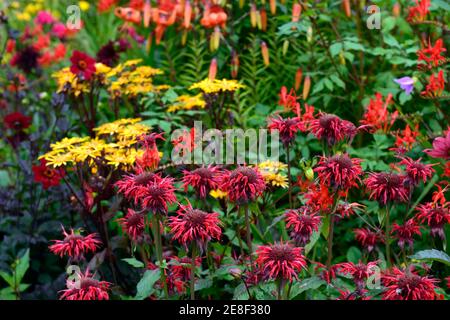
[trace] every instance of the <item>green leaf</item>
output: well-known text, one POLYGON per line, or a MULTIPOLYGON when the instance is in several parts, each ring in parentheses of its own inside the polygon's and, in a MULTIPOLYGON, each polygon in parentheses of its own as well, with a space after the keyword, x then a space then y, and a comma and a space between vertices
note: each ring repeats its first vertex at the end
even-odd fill
POLYGON ((382 21, 383 31, 384 32, 386 33, 390 31, 395 27, 396 23, 396 18, 391 16, 389 17, 388 17, 382 21))
POLYGON ((213 284, 212 280, 210 279, 197 279, 197 281, 195 283, 195 291, 199 291, 203 289, 210 288, 213 284))
POLYGON ((294 298, 304 291, 317 289, 322 285, 326 283, 325 281, 316 276, 308 278, 307 278, 301 281, 302 282, 297 282, 292 285, 290 298, 292 299, 294 298))
POLYGON ((160 276, 160 271, 161 270, 158 269, 154 270, 147 270, 144 274, 142 278, 137 285, 137 293, 135 299, 142 300, 147 298, 153 293, 155 289, 153 288, 155 283, 159 280, 160 276))
POLYGON ((249 298, 249 296, 246 287, 244 283, 240 283, 235 289, 233 295, 233 300, 248 300, 249 298))
POLYGON ((338 42, 334 43, 330 46, 330 52, 333 57, 337 55, 341 52, 342 48, 343 48, 342 43, 338 42))
POLYGON ((349 248, 347 252, 347 260, 354 263, 358 263, 361 259, 362 258, 362 254, 359 248, 353 246, 349 248))
POLYGON ((7 171, 5 170, 0 170, 0 187, 7 187, 11 182, 11 180, 7 171))
POLYGON ((27 249, 24 255, 20 258, 15 271, 16 279, 16 285, 19 285, 21 282, 25 274, 28 269, 30 264, 28 263, 30 262, 29 255, 30 251, 31 250, 27 249))
POLYGON ((308 254, 312 249, 319 239, 320 237, 320 228, 318 232, 313 232, 313 233, 307 245, 306 243, 305 250, 305 254, 308 254))
POLYGON ((422 250, 411 256, 409 256, 410 259, 415 260, 420 260, 418 261, 425 260, 437 261, 447 265, 450 266, 450 256, 445 253, 445 252, 434 249, 431 249, 427 250, 422 250))
POLYGON ((14 280, 13 276, 3 271, 0 271, 0 277, 4 279, 5 281, 6 282, 7 282, 10 287, 14 287, 14 280))
POLYGON ((127 259, 123 259, 121 260, 126 262, 132 266, 138 268, 142 268, 144 267, 144 263, 134 258, 125 258, 127 259))

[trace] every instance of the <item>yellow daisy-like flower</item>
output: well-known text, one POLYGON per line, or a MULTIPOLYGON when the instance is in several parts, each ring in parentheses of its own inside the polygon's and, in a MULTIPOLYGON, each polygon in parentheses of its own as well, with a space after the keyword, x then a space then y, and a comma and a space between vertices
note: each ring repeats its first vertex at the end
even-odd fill
POLYGON ((51 166, 54 168, 65 166, 69 163, 73 163, 73 157, 71 153, 55 153, 51 154, 49 153, 43 156, 43 157, 47 162, 47 166, 51 166))
POLYGON ((129 125, 125 127, 119 132, 118 139, 121 140, 136 139, 144 134, 149 133, 151 129, 150 127, 139 123, 134 123, 136 124, 129 125))
POLYGON ((281 162, 275 161, 267 160, 258 164, 258 168, 262 170, 260 171, 265 171, 278 172, 279 170, 283 170, 287 168, 287 165, 281 162))
POLYGON ((80 8, 82 11, 86 11, 89 10, 90 5, 89 2, 85 1, 79 1, 78 3, 80 8))
POLYGON ((226 79, 218 80, 217 79, 211 80, 209 78, 193 84, 189 89, 191 90, 195 89, 199 89, 208 94, 213 93, 225 92, 226 91, 232 92, 245 87, 245 86, 239 83, 235 80, 230 80, 226 79))
POLYGON ((218 199, 222 199, 226 198, 227 194, 227 192, 225 192, 219 189, 215 190, 211 190, 209 194, 214 198, 218 199))
POLYGON ((57 92, 59 93, 67 89, 76 96, 79 96, 82 92, 86 93, 89 92, 88 83, 78 82, 78 77, 69 70, 71 69, 67 67, 60 70, 54 73, 53 73, 52 77, 56 79, 58 87, 57 92))
POLYGON ((142 121, 142 119, 140 118, 128 118, 126 119, 120 119, 113 122, 107 123, 100 126, 96 128, 94 128, 94 131, 96 131, 98 135, 111 135, 123 132, 124 128, 128 125, 132 125, 138 122, 142 121))
POLYGON ((194 108, 201 108, 201 109, 205 108, 206 103, 203 99, 202 94, 199 94, 195 96, 185 95, 178 96, 174 105, 170 106, 167 110, 169 112, 174 112, 180 110, 190 110, 194 108))
POLYGON ((262 175, 266 184, 278 187, 287 188, 288 186, 288 182, 287 177, 281 174, 277 173, 262 173, 262 175))

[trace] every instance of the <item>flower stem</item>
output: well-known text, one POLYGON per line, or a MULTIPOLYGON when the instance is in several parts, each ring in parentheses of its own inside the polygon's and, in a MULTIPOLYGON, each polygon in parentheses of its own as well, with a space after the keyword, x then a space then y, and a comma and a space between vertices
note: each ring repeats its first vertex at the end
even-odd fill
POLYGON ((387 266, 389 269, 391 260, 390 243, 390 209, 388 204, 386 207, 385 226, 385 235, 386 255, 386 260, 387 266))
POLYGON ((162 237, 160 229, 160 221, 158 215, 154 214, 153 217, 153 228, 156 252, 158 261, 159 261, 160 273, 160 281, 162 282, 166 299, 170 298, 169 297, 166 279, 165 275, 165 271, 163 265, 162 239, 162 237))
POLYGON ((291 209, 293 208, 292 203, 292 186, 291 175, 290 156, 290 150, 289 145, 286 145, 286 157, 287 161, 288 177, 288 184, 289 202, 289 208, 291 209))
POLYGON ((191 300, 195 300, 195 268, 196 250, 196 246, 193 242, 192 246, 191 261, 191 270, 190 289, 190 296, 191 300))
POLYGON ((333 211, 330 215, 330 220, 329 225, 328 236, 327 243, 328 241, 328 245, 327 268, 329 272, 331 270, 332 256, 333 256, 332 252, 333 242, 334 229, 335 215, 333 211))
POLYGON ((250 261, 253 262, 252 259, 253 250, 252 246, 251 235, 250 223, 249 212, 248 204, 246 204, 244 208, 245 214, 246 232, 246 237, 247 245, 249 252, 250 261))

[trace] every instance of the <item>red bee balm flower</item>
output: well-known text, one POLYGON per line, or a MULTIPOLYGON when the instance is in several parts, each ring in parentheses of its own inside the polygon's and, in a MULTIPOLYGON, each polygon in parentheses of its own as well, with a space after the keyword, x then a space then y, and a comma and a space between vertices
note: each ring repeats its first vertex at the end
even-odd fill
POLYGON ((59 256, 62 257, 66 255, 73 259, 78 261, 83 257, 85 253, 91 252, 95 252, 101 243, 97 238, 97 234, 90 234, 86 236, 82 236, 80 233, 75 233, 72 228, 69 235, 63 227, 62 229, 63 233, 65 237, 63 240, 52 240, 56 243, 49 247, 50 251, 59 256))
POLYGON ((369 177, 365 181, 366 185, 370 192, 370 199, 375 198, 381 205, 385 205, 390 202, 406 202, 408 199, 408 191, 404 185, 405 177, 394 173, 369 173, 369 177))
POLYGON ((21 131, 31 126, 32 118, 28 116, 26 116, 19 112, 12 112, 14 113, 7 114, 4 118, 4 123, 7 128, 12 129, 16 131, 21 131))
POLYGON ((206 198, 210 191, 218 188, 219 182, 219 167, 207 166, 209 167, 202 167, 191 171, 183 170, 183 182, 184 190, 187 192, 188 186, 192 186, 195 190, 197 194, 201 198, 206 198))
POLYGON ((181 205, 176 217, 169 217, 169 225, 173 234, 173 238, 182 244, 187 247, 191 242, 196 241, 199 248, 205 248, 206 244, 213 238, 220 239, 221 236, 220 221, 217 213, 208 213, 197 209, 193 209, 189 202, 185 207, 181 205))
POLYGON ((360 164, 362 160, 355 158, 351 158, 347 154, 337 155, 330 157, 322 157, 314 171, 318 173, 320 183, 332 188, 346 190, 354 186, 357 186, 357 181, 361 181, 359 177, 362 173, 362 170, 360 164))
POLYGON ((145 226, 144 216, 141 214, 131 209, 128 209, 128 211, 125 217, 117 219, 117 220, 121 225, 123 230, 132 240, 136 241, 142 234, 144 230, 145 226))
POLYGON ((430 156, 436 158, 441 158, 446 160, 450 160, 450 130, 449 130, 446 135, 445 137, 440 137, 436 138, 433 142, 433 149, 427 149, 423 151, 426 153, 430 156))
POLYGON ((145 191, 141 199, 141 203, 143 208, 147 209, 156 214, 167 214, 168 208, 168 204, 172 204, 176 202, 175 189, 173 185, 173 178, 166 177, 158 181, 151 182, 148 187, 145 191))
POLYGON ((406 179, 408 183, 414 186, 419 184, 421 179, 424 183, 433 175, 434 170, 431 165, 423 164, 420 159, 415 161, 408 157, 404 157, 399 164, 406 166, 407 179, 406 179))
POLYGON ((291 237, 299 246, 304 246, 309 242, 310 238, 314 231, 318 231, 318 228, 321 222, 321 217, 319 216, 317 211, 313 211, 310 206, 304 206, 298 209, 288 211, 285 216, 286 224, 286 228, 292 228, 291 237))
POLYGON ((391 232, 394 236, 394 237, 398 239, 398 244, 401 249, 404 249, 406 243, 412 250, 413 246, 413 237, 416 233, 416 235, 421 235, 420 228, 417 224, 414 219, 410 219, 403 225, 398 225, 397 223, 393 223, 391 232))
POLYGON ((436 287, 435 285, 439 280, 427 277, 420 276, 412 270, 403 271, 396 267, 394 267, 392 271, 382 276, 382 281, 386 288, 383 294, 382 300, 435 300, 437 296, 435 292, 436 287))
POLYGON ((385 241, 384 240, 382 234, 378 233, 376 233, 368 229, 354 229, 355 238, 363 248, 370 252, 374 249, 377 243, 385 241))
POLYGON ((341 273, 346 274, 350 274, 353 278, 356 285, 359 290, 363 289, 366 280, 369 276, 371 272, 371 269, 377 266, 377 262, 369 262, 365 264, 360 261, 357 265, 351 262, 341 263, 337 265, 337 267, 341 273))
POLYGON ((109 282, 96 280, 90 275, 88 269, 85 274, 79 273, 76 274, 76 279, 72 280, 67 280, 66 285, 67 289, 62 291, 62 296, 61 294, 60 300, 109 300, 109 296, 108 291, 111 285, 109 282))
POLYGON ((95 59, 84 53, 79 51, 75 50, 72 55, 70 59, 71 63, 70 71, 74 74, 78 76, 82 76, 86 80, 90 80, 92 76, 96 71, 95 63, 95 59))
POLYGON ((321 114, 319 118, 313 120, 309 122, 310 126, 309 128, 314 135, 319 139, 325 140, 329 145, 333 145, 345 139, 349 140, 353 138, 357 132, 357 128, 350 122, 342 119, 335 115, 329 114, 321 114))
POLYGON ((297 279, 297 273, 301 271, 301 269, 306 267, 305 257, 301 253, 303 248, 294 247, 287 243, 279 243, 266 246, 261 246, 257 249, 256 253, 258 257, 256 263, 262 268, 264 272, 268 272, 268 277, 274 279, 282 279, 292 281, 293 278, 297 279))
POLYGON ((285 118, 285 119, 280 116, 275 116, 269 119, 268 129, 272 130, 278 130, 281 140, 285 146, 289 145, 293 143, 296 137, 297 131, 304 131, 304 127, 303 124, 298 117, 292 118, 285 118))
POLYGON ((264 179, 259 171, 253 168, 243 166, 231 171, 227 171, 221 175, 221 183, 219 189, 227 193, 230 200, 239 204, 243 204, 254 200, 262 194, 265 188, 265 184, 264 179))
POLYGON ((65 176, 65 171, 62 169, 55 169, 51 168, 46 165, 47 161, 44 159, 40 159, 40 165, 36 165, 32 166, 32 170, 34 174, 34 180, 42 184, 44 189, 48 189, 49 187, 56 186, 60 184, 60 180, 65 176))
POLYGON ((426 222, 431 229, 431 235, 435 236, 439 235, 443 239, 445 239, 444 228, 446 224, 450 223, 450 210, 448 207, 448 203, 441 205, 436 203, 430 202, 423 205, 420 205, 417 207, 418 213, 415 218, 422 223, 426 222))

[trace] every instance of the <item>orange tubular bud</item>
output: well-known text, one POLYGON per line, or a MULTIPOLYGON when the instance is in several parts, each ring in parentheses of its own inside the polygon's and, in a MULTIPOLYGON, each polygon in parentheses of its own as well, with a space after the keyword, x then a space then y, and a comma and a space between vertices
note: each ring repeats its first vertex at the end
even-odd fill
POLYGON ((344 11, 347 17, 351 17, 351 7, 350 0, 343 0, 342 4, 344 9, 344 11))
POLYGON ((151 4, 150 0, 146 0, 144 5, 143 12, 143 19, 144 27, 149 27, 151 20, 151 4))
POLYGON ((239 58, 237 53, 233 50, 232 52, 231 67, 231 75, 233 79, 236 79, 238 75, 239 65, 239 58))
POLYGON ((300 87, 302 80, 303 75, 302 70, 301 68, 298 68, 295 76, 295 91, 298 91, 300 87))
POLYGON ((210 81, 212 81, 216 78, 217 70, 217 59, 215 58, 213 58, 210 65, 209 70, 209 76, 208 76, 210 81))
POLYGON ((270 10, 272 15, 275 15, 276 13, 276 0, 270 0, 270 10))
POLYGON ((256 27, 257 23, 257 12, 256 5, 253 3, 252 3, 250 11, 250 19, 251 25, 254 29, 256 27))
POLYGON ((309 95, 311 84, 311 79, 309 75, 305 77, 303 89, 303 96, 302 94, 303 100, 305 100, 306 101, 309 95))
POLYGON ((260 13, 261 21, 261 30, 265 32, 267 29, 267 14, 265 9, 263 9, 265 8, 261 9, 260 13))
POLYGON ((184 22, 183 24, 184 28, 189 29, 191 25, 192 12, 192 8, 189 0, 187 0, 185 3, 184 16, 184 22))
POLYGON ((212 35, 211 36, 210 45, 210 49, 212 52, 217 50, 220 44, 220 35, 221 37, 220 27, 216 26, 212 35))
POLYGON ((399 3, 398 2, 394 4, 392 12, 395 17, 399 17, 401 13, 401 7, 399 3))
POLYGON ((263 40, 261 43, 261 51, 263 58, 265 66, 269 66, 270 62, 269 55, 269 51, 267 45, 263 40))
POLYGON ((297 22, 299 21, 302 9, 301 5, 298 3, 294 3, 292 11, 292 22, 297 22))

